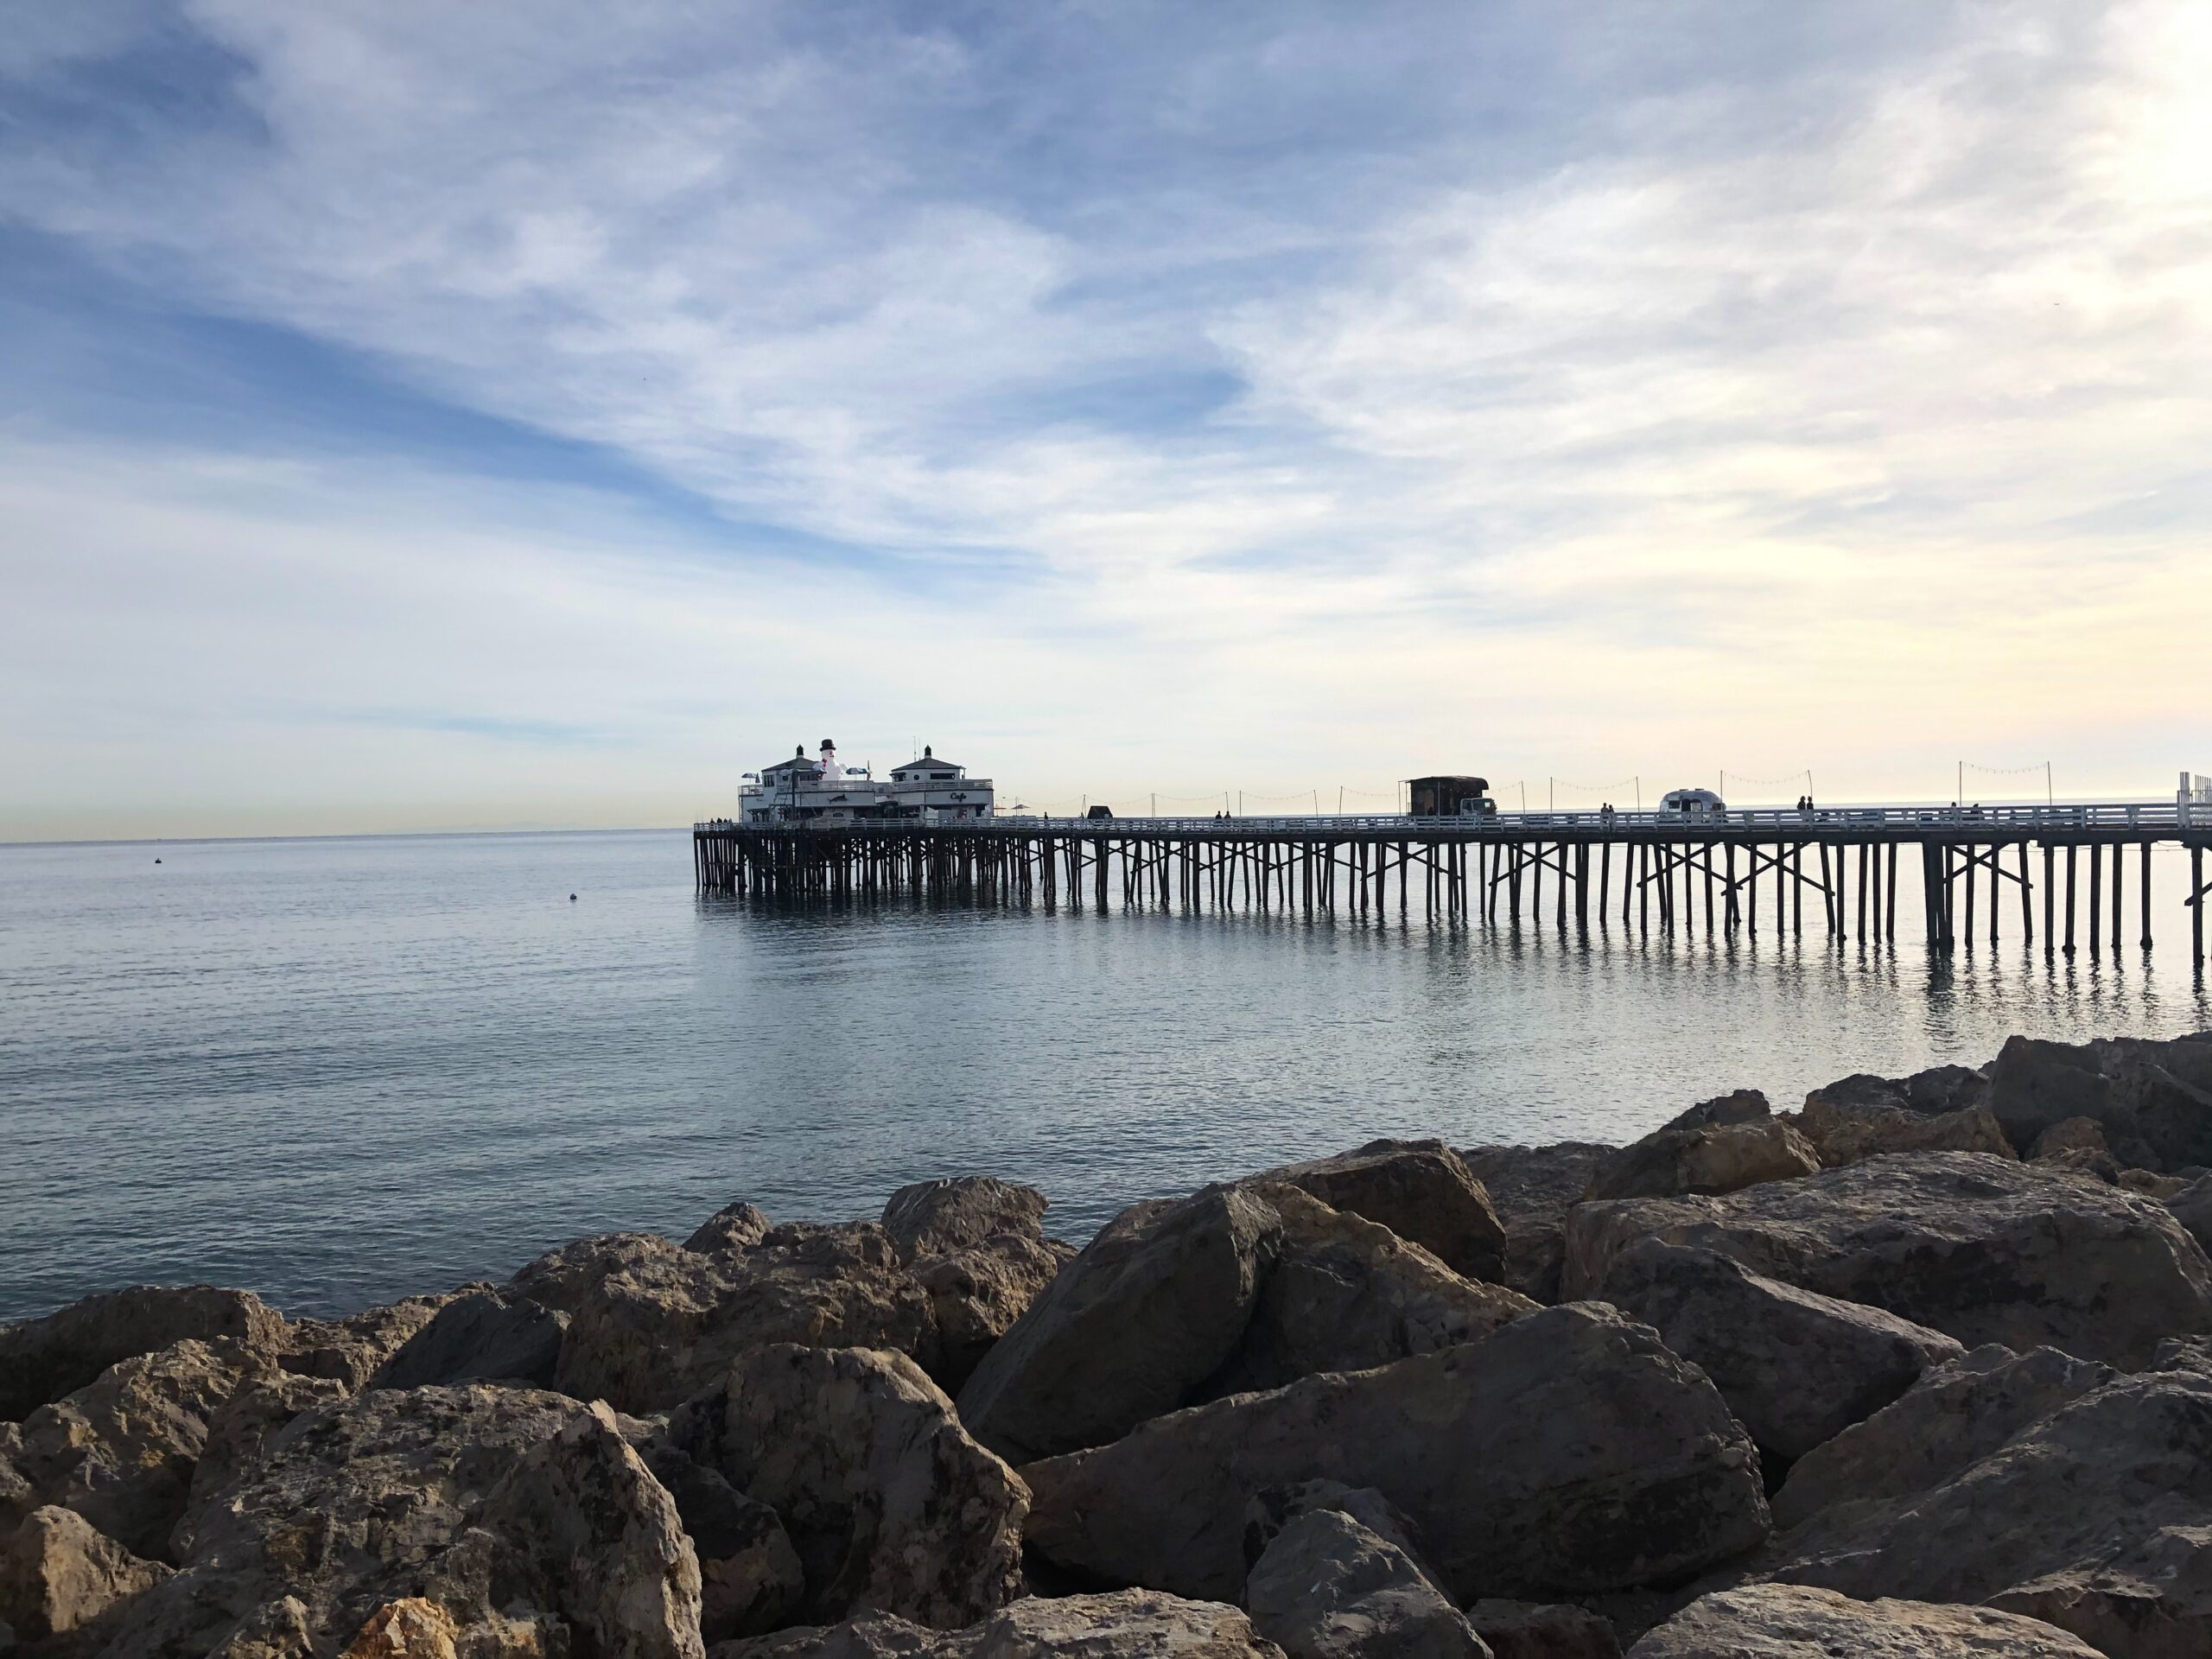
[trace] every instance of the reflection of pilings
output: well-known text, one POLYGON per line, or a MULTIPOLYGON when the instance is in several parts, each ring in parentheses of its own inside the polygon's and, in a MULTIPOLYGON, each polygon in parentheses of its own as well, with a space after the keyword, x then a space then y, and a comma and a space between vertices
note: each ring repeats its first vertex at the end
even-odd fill
POLYGON ((2035 942, 2033 845, 2040 845, 2044 952, 2075 950, 2078 860, 2088 859, 2085 912, 2091 952, 2124 939, 2126 849, 2139 849, 2136 892, 2140 947, 2152 943, 2151 849, 2162 838, 2190 849, 2192 960, 2203 960, 2203 841, 2172 831, 1859 831, 1846 828, 1777 833, 1772 829, 1508 830, 1366 828, 1335 832, 1319 823, 1281 831, 1227 826, 1163 830, 1126 820, 1096 825, 995 823, 966 826, 747 829, 715 823, 694 829, 695 880, 702 893, 792 899, 911 896, 1001 903, 1121 905, 1198 911, 1242 908, 1374 918, 1411 915, 1417 889, 1424 915, 1586 931, 1613 925, 1681 937, 1802 936, 1808 902, 1827 938, 1839 944, 1895 939, 1900 846, 1913 841, 1921 853, 1924 938, 1939 950, 1976 942, 2000 942, 2005 883, 2017 887, 2023 944, 2035 942), (2104 903, 2108 851, 2112 900, 2104 903), (2064 849, 2063 895, 2056 857, 2064 849))

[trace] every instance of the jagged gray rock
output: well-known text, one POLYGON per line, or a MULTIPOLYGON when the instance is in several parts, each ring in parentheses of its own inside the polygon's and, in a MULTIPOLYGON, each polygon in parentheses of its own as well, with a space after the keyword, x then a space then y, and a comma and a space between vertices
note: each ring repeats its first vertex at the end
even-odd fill
POLYGON ((337 1381, 348 1394, 360 1391, 377 1370, 461 1291, 444 1294, 410 1297, 336 1320, 297 1319, 289 1323, 278 1363, 284 1370, 304 1376, 337 1381))
POLYGON ((1635 1643, 1628 1659, 2102 1659, 2096 1650, 2064 1631, 2037 1620, 1990 1609, 1893 1599, 1856 1600, 1828 1592, 1796 1586, 1762 1586, 1707 1595, 1635 1643))
POLYGON ((48 1505, 33 1510, 9 1535, 0 1535, 0 1625, 11 1629, 17 1642, 32 1644, 86 1629, 122 1602, 155 1586, 171 1573, 168 1566, 138 1558, 71 1510, 48 1505))
POLYGON ((805 1599, 804 1567, 774 1509, 735 1490, 719 1471, 701 1465, 667 1440, 657 1439, 639 1448, 648 1468, 675 1500, 681 1521, 698 1554, 702 1584, 701 1634, 709 1643, 776 1630, 797 1618, 805 1599))
POLYGON ((943 1632, 881 1615, 830 1626, 800 1628, 716 1647, 710 1659, 1285 1659, 1281 1649, 1256 1633, 1244 1613, 1235 1606, 1191 1601, 1139 1588, 1108 1593, 1025 1599, 963 1630, 943 1632))
POLYGON ((2212 1164, 2212 1032, 2164 1041, 2120 1038, 2074 1046, 2017 1036, 2008 1040, 1990 1068, 1988 1103, 2015 1145, 2026 1147, 2051 1126, 2069 1118, 2086 1117, 2099 1122, 2115 1156, 2124 1164, 2161 1171, 2212 1164))
POLYGON ((949 1393, 957 1394, 986 1354, 1076 1252, 1071 1246, 1044 1237, 1041 1224, 1048 1202, 1037 1190, 983 1176, 918 1183, 898 1190, 887 1203, 882 1224, 899 1259, 928 1294, 938 1333, 932 1377, 949 1393))
POLYGON ((1776 1527, 1786 1530, 1835 1505, 1898 1498, 1932 1489, 1986 1457, 2031 1425, 2112 1379, 2112 1368, 2044 1347, 2020 1355, 1999 1344, 1988 1344, 1931 1369, 1897 1400, 1799 1459, 1770 1500, 1776 1527))
POLYGON ((761 1241, 773 1225, 763 1210, 747 1202, 737 1201, 720 1210, 684 1241, 684 1249, 707 1254, 749 1249, 761 1241))
POLYGON ((1913 1105, 1901 1085, 1885 1084, 1873 1090, 1848 1086, 1869 1080, 1856 1078, 1808 1093, 1801 1112, 1783 1116, 1811 1145, 1823 1167, 1839 1167, 1884 1154, 1938 1151, 1980 1152, 2007 1158, 2018 1155, 1997 1119, 1984 1105, 1973 1104, 1946 1112, 1929 1113, 1913 1105))
POLYGON ((775 1344, 894 1349, 928 1363, 935 1359, 937 1331, 929 1293, 899 1263, 889 1237, 873 1224, 820 1227, 788 1224, 771 1229, 752 1245, 711 1254, 650 1246, 613 1252, 613 1271, 568 1294, 571 1317, 557 1371, 557 1387, 582 1399, 601 1398, 625 1412, 648 1412, 671 1408, 720 1379, 731 1363, 747 1351, 775 1344))
POLYGON ((1404 1552, 1433 1583, 1437 1577, 1418 1542, 1418 1528, 1382 1493, 1372 1487, 1353 1488, 1336 1480, 1316 1478, 1255 1492, 1247 1504, 1242 1551, 1248 1571, 1290 1522, 1317 1510, 1332 1510, 1349 1517, 1404 1552))
POLYGON ((2037 1618, 2070 1630, 2114 1659, 2156 1659, 2212 1651, 2212 1372, 2190 1369, 2119 1376, 2030 1426, 1938 1485, 1887 1501, 1830 1505, 1778 1541, 1759 1576, 1866 1597, 1885 1595, 1930 1601, 1983 1603, 2037 1618))
POLYGON ((130 1355, 67 1396, 38 1408, 22 1424, 6 1456, 24 1484, 12 1503, 0 1497, 0 1530, 17 1514, 35 1505, 55 1505, 73 1510, 136 1555, 169 1560, 171 1532, 188 1510, 195 1470, 217 1414, 251 1379, 275 1375, 270 1351, 229 1341, 208 1343, 189 1338, 156 1352, 130 1355))
POLYGON ((1891 1154, 1790 1181, 1763 1184, 1726 1197, 1589 1203, 1570 1212, 1563 1288, 1582 1295, 1601 1284, 1612 1256, 1644 1236, 1718 1251, 1765 1275, 1829 1295, 1878 1307, 1972 1344, 1999 1341, 2020 1350, 2045 1344, 2117 1363, 2142 1363, 2163 1338, 2212 1330, 2212 1262, 2164 1206, 2120 1189, 2084 1182, 2023 1163, 1973 1154, 1891 1154))
POLYGON ((1659 1128, 1662 1132, 1761 1122, 1772 1116, 1770 1104, 1762 1090, 1747 1087, 1694 1104, 1659 1128))
POLYGON ((1064 1569, 1208 1599, 1233 1599, 1243 1586, 1244 1512, 1250 1494, 1320 1476, 1377 1490, 1414 1522, 1446 1590, 1455 1597, 1622 1588, 1690 1573, 1757 1544, 1769 1529, 1754 1448, 1707 1378, 1610 1306, 1583 1303, 1535 1312, 1471 1342, 1364 1372, 1315 1375, 1271 1393, 1234 1397, 1156 1419, 1113 1444, 1029 1465, 1022 1471, 1035 1497, 1026 1536, 1035 1553, 1064 1569))
POLYGON ((1586 1201, 1732 1192, 1761 1183, 1788 1180, 1817 1171, 1821 1162, 1809 1144, 1781 1120, 1764 1118, 1659 1130, 1625 1147, 1593 1174, 1584 1196, 1586 1201))
POLYGON ((1494 1659, 1621 1659, 1621 1647, 1612 1624, 1604 1617, 1572 1604, 1545 1604, 1484 1598, 1470 1603, 1465 1610, 1470 1624, 1490 1648, 1494 1659))
POLYGON ((527 1299, 488 1288, 467 1292, 444 1305, 375 1372, 369 1387, 401 1388, 503 1381, 549 1388, 553 1382, 569 1316, 527 1299))
POLYGON ((1406 1552, 1339 1511, 1318 1509, 1291 1520, 1267 1548, 1249 1576, 1245 1600, 1254 1627, 1294 1659, 1491 1659, 1491 1653, 1457 1608, 1423 1574, 1406 1552))
POLYGON ((1310 1371, 1361 1369, 1465 1340, 1534 1309, 1535 1303, 1503 1287, 1465 1280, 1381 1224, 1332 1210, 1300 1188, 1255 1182, 1207 1188, 1188 1199, 1136 1205, 1116 1218, 1046 1288, 978 1367, 960 1395, 961 1418, 982 1442, 1016 1459, 1109 1441, 1150 1417, 1235 1390, 1273 1387, 1310 1371))
POLYGON ((694 1659, 702 1650, 696 1624, 697 1577, 671 1503, 623 1440, 611 1417, 559 1395, 524 1388, 474 1386, 372 1392, 304 1412, 272 1436, 252 1466, 177 1529, 181 1571, 130 1602, 106 1653, 113 1659, 196 1659, 212 1652, 295 1658, 340 1651, 388 1603, 420 1597, 442 1605, 473 1644, 486 1651, 561 1650, 574 1638, 627 1659, 694 1659))
POLYGON ((903 1354, 777 1344, 745 1352, 718 1382, 671 1414, 667 1443, 777 1512, 798 1555, 806 1584, 805 1616, 821 1622, 880 1611, 943 1629, 966 1624, 1020 1595, 1022 1529, 1030 1494, 1013 1471, 966 1433, 944 1395, 903 1354))
POLYGON ((1956 1340, 1872 1307, 1818 1294, 1757 1274, 1726 1255, 1647 1238, 1611 1259, 1602 1289, 1602 1298, 1656 1329, 1670 1350, 1702 1368, 1765 1454, 1785 1461, 1797 1458, 1898 1397, 1932 1365, 1965 1354, 1956 1340))
POLYGON ((336 1404, 349 1395, 345 1383, 334 1378, 281 1370, 250 1375, 208 1417, 206 1435, 192 1471, 185 1513, 195 1511, 257 1461, 268 1440, 305 1409, 336 1404))
MULTIPOLYGON (((686 1249, 664 1236, 647 1232, 625 1232, 582 1237, 545 1252, 516 1272, 506 1287, 513 1294, 573 1315, 581 1303, 607 1279, 629 1271, 667 1267, 680 1261, 686 1249)), ((746 1205, 721 1211, 706 1225, 711 1228, 738 1209, 751 1211, 746 1205)))
POLYGON ((2212 1251, 2212 1175, 2201 1175, 2164 1201, 2183 1226, 2204 1248, 2212 1251))
POLYGON ((81 1389, 120 1360, 162 1350, 187 1339, 236 1342, 243 1346, 275 1351, 283 1345, 286 1325, 281 1315, 248 1292, 198 1285, 185 1287, 136 1287, 89 1296, 48 1316, 0 1327, 0 1421, 22 1421, 38 1408, 81 1389))
POLYGON ((1506 1235, 1487 1192, 1453 1149, 1439 1141, 1376 1141, 1351 1152, 1268 1170, 1249 1179, 1254 1184, 1293 1185, 1337 1211, 1362 1217, 1425 1249, 1454 1272, 1470 1279, 1497 1282, 1503 1269, 1506 1235))
POLYGON ((1485 1146, 1462 1149, 1461 1158, 1485 1188, 1506 1231, 1506 1243, 1501 1282, 1544 1305, 1560 1300, 1560 1269, 1564 1255, 1563 1228, 1567 1211, 1580 1200, 1596 1172, 1618 1154, 1618 1147, 1596 1142, 1562 1142, 1540 1146, 1485 1146))

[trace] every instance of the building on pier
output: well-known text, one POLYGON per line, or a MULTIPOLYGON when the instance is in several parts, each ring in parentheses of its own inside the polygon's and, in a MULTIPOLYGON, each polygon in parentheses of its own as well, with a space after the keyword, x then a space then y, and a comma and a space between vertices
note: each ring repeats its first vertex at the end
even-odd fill
POLYGON ((839 761, 833 740, 823 739, 818 759, 810 759, 801 744, 792 757, 744 775, 746 786, 741 792, 739 823, 753 828, 798 825, 825 829, 906 823, 929 824, 981 821, 994 817, 995 796, 991 780, 969 779, 965 767, 938 759, 926 745, 921 757, 893 770, 887 782, 876 780, 868 766, 847 767, 839 761))

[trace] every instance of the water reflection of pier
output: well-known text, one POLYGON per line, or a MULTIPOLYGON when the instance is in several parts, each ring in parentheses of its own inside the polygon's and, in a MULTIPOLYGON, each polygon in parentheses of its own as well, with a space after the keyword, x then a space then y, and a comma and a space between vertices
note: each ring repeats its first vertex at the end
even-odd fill
POLYGON ((702 892, 791 897, 913 894, 1057 905, 1064 902, 1376 914, 1387 911, 1583 928, 1614 918, 1636 930, 1721 935, 1766 930, 1847 939, 1891 939, 1905 896, 1921 906, 1923 938, 1945 948, 1986 933, 1994 944, 2012 912, 2024 938, 2056 953, 2121 947, 2132 919, 2140 947, 2152 944, 2152 849, 2164 842, 2188 849, 2193 960, 2203 960, 2204 852, 2212 842, 2212 808, 2178 802, 1980 808, 1858 807, 1728 810, 1704 817, 1664 812, 1503 813, 1486 817, 1356 817, 1069 819, 1014 817, 963 824, 747 827, 722 820, 694 825, 696 874, 702 892))

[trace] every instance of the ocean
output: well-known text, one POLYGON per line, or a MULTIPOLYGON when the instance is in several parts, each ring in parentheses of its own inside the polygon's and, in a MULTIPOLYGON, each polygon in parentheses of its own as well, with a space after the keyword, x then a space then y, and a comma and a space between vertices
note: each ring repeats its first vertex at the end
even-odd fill
POLYGON ((1035 1184, 1053 1200, 1047 1227, 1080 1242, 1127 1203, 1386 1135, 1440 1136, 1453 1143, 1633 1139, 1700 1097, 1754 1085, 1783 1108, 1836 1076, 1988 1059, 2007 1035, 2171 1034, 2212 1026, 2212 1002, 2190 965, 2179 857, 2158 867, 2159 946, 2053 964, 2013 939, 1936 968, 1921 946, 1641 937, 1613 925, 1586 938, 1410 920, 875 905, 785 910, 694 894, 687 831, 0 846, 0 1321, 125 1283, 203 1281, 251 1287, 289 1313, 327 1314, 512 1271, 545 1248, 588 1232, 649 1228, 683 1236, 715 1208, 744 1198, 780 1220, 869 1217, 906 1181, 977 1172, 1035 1184))

